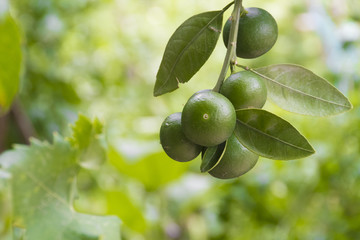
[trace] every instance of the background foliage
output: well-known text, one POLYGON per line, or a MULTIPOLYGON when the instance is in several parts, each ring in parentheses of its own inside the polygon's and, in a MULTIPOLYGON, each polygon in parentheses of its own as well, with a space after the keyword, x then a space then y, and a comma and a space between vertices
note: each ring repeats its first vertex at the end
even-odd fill
MULTIPOLYGON (((261 7, 271 12, 279 24, 279 39, 270 52, 256 60, 241 60, 242 64, 257 67, 278 63, 289 62, 302 65, 328 80, 349 97, 355 109, 344 114, 329 118, 306 117, 283 111, 268 102, 264 107, 291 122, 309 139, 317 153, 305 159, 284 162, 261 159, 252 171, 235 180, 217 180, 200 173, 200 159, 187 163, 178 163, 171 160, 162 152, 157 135, 162 121, 167 115, 181 110, 186 101, 195 91, 214 87, 225 53, 225 48, 220 40, 210 58, 192 80, 173 93, 154 98, 152 94, 155 78, 167 40, 179 24, 194 14, 223 8, 228 1, 202 0, 193 1, 191 8, 188 1, 142 0, 86 0, 38 1, 13 0, 0 5, 0 14, 8 7, 19 28, 22 50, 22 62, 20 88, 17 99, 8 113, 0 119, 0 149, 11 149, 14 143, 27 143, 26 136, 31 135, 49 143, 34 142, 30 147, 19 147, 3 154, 1 158, 11 162, 13 154, 24 154, 23 160, 35 161, 37 156, 27 153, 43 147, 54 152, 59 141, 53 141, 53 132, 60 132, 62 136, 73 136, 60 140, 72 151, 64 150, 56 154, 58 159, 71 153, 77 177, 75 198, 69 209, 78 213, 117 216, 121 221, 121 239, 348 239, 360 239, 360 191, 358 187, 360 183, 360 3, 354 0, 308 1, 244 1, 244 7, 261 7), (99 119, 92 122, 78 115, 79 111, 86 116, 99 119), (67 125, 80 119, 71 129, 67 125)), ((10 207, 18 200, 12 198, 9 172, 0 169, 0 238, 21 239, 22 233, 18 223, 14 229, 10 224, 19 209, 10 207)), ((74 224, 62 234, 71 234, 79 239, 98 239, 86 224, 80 225, 74 224)), ((42 218, 29 215, 36 225, 42 218)), ((48 205, 38 208, 48 211, 48 205)), ((0 34, 11 34, 9 29, 0 34)), ((0 77, 5 68, 1 66, 0 77)), ((34 190, 30 186, 26 191, 34 190)))

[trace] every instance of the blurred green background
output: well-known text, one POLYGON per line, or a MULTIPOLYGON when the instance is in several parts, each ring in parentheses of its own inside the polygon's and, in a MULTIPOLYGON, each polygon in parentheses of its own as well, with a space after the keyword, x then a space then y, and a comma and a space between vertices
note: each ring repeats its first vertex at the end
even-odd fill
MULTIPOLYGON (((302 65, 328 80, 348 96, 354 107, 350 112, 330 118, 315 118, 288 113, 267 102, 264 108, 282 116, 300 130, 309 140, 316 150, 316 154, 305 159, 290 161, 275 161, 261 158, 252 171, 235 180, 218 180, 200 172, 200 158, 188 163, 176 163, 163 153, 159 141, 158 131, 164 118, 172 113, 180 111, 188 98, 196 91, 213 87, 220 72, 226 49, 221 40, 209 60, 191 81, 172 93, 155 98, 152 94, 157 70, 168 39, 178 26, 189 17, 198 13, 222 8, 229 2, 224 0, 197 0, 192 2, 177 0, 11 0, 8 7, 21 28, 23 52, 21 86, 16 103, 8 114, 0 119, 7 122, 7 127, 1 134, 1 150, 9 149, 15 143, 26 143, 28 134, 51 142, 53 132, 57 131, 64 135, 69 133, 68 125, 76 120, 79 113, 92 117, 99 117, 105 126, 108 161, 102 165, 82 169, 78 178, 79 196, 75 203, 75 209, 84 213, 118 215, 122 221, 122 239, 230 239, 360 239, 360 2, 356 0, 315 0, 311 1, 261 0, 243 1, 244 7, 261 7, 270 12, 278 22, 279 38, 273 49, 262 57, 252 60, 238 60, 242 64, 256 67, 285 62, 302 65)), ((226 19, 230 14, 230 10, 225 13, 226 19)))

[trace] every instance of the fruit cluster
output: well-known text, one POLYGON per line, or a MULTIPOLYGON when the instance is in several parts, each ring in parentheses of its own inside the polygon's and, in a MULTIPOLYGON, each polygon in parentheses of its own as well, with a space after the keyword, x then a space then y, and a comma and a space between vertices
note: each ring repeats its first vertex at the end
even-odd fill
MULTIPOLYGON (((221 86, 219 93, 211 90, 204 90, 197 92, 189 98, 182 111, 168 116, 164 121, 160 130, 160 142, 168 156, 177 161, 186 162, 194 159, 202 152, 203 163, 202 170, 209 172, 212 176, 223 179, 238 177, 253 168, 258 159, 258 155, 254 154, 241 144, 234 134, 236 123, 236 110, 247 108, 262 108, 267 98, 267 90, 263 79, 254 73, 246 71, 241 71, 230 75, 221 86)), ((255 58, 269 51, 277 39, 277 25, 273 17, 265 10, 258 8, 247 8, 239 22, 236 53, 238 57, 247 58, 255 58)), ((225 46, 228 46, 230 28, 232 21, 230 17, 223 28, 223 37, 225 46)))
POLYGON ((257 58, 270 50, 277 40, 278 30, 276 20, 266 11, 259 8, 243 8, 241 0, 236 0, 219 11, 206 12, 193 16, 180 25, 171 37, 166 47, 156 78, 154 97, 176 90, 180 84, 190 80, 205 63, 214 49, 222 27, 223 13, 234 3, 233 15, 226 21, 222 31, 224 43, 227 48, 225 59, 216 85, 213 90, 203 90, 196 93, 185 104, 182 112, 174 113, 166 118, 160 129, 160 142, 167 155, 177 161, 184 162, 194 159, 201 153, 201 172, 207 172, 217 178, 225 179, 238 177, 252 169, 260 156, 277 160, 287 160, 303 158, 315 153, 314 149, 303 135, 287 121, 272 113, 262 109, 268 97, 274 104, 288 111, 301 114, 321 117, 335 115, 350 110, 353 106, 344 95, 328 82, 302 66, 291 64, 275 64, 258 68, 253 68, 239 64, 236 58, 257 58), (246 71, 234 72, 235 67, 240 67, 246 71), (232 74, 225 80, 229 67, 232 74))
MULTIPOLYGON (((160 142, 168 156, 177 161, 186 162, 194 159, 202 152, 203 163, 201 167, 203 171, 209 172, 212 176, 223 179, 238 177, 253 168, 257 161, 259 156, 250 151, 239 142, 234 133, 236 122, 236 110, 247 108, 262 108, 267 98, 267 90, 263 79, 254 73, 246 71, 241 71, 230 75, 223 83, 219 93, 211 90, 204 90, 197 92, 189 98, 183 109, 182 113, 178 112, 167 117, 162 124, 160 131, 160 142)), ((239 22, 236 53, 238 57, 247 58, 254 58, 264 54, 273 46, 277 38, 277 26, 275 20, 267 11, 257 8, 247 8, 239 22)), ((228 45, 230 29, 232 21, 230 17, 223 28, 223 38, 226 47, 228 45)))
POLYGON ((203 90, 198 92, 191 96, 185 105, 182 112, 172 114, 165 119, 160 130, 160 141, 164 150, 168 156, 177 161, 184 162, 189 161, 197 157, 203 150, 203 155, 208 155, 207 151, 211 151, 212 147, 223 149, 215 163, 211 168, 209 172, 212 176, 220 178, 229 178, 238 177, 252 168, 259 157, 246 149, 237 139, 234 134, 236 122, 236 110, 244 108, 260 108, 265 104, 267 93, 265 85, 262 79, 256 75, 250 72, 243 71, 231 75, 223 84, 219 93, 209 90, 203 90))

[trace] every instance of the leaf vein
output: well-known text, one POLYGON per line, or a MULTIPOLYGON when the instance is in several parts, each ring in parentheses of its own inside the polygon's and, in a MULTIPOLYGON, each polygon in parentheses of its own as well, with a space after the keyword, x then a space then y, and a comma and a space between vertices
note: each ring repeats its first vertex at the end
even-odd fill
POLYGON ((298 94, 307 96, 311 98, 313 98, 317 100, 322 101, 326 103, 335 105, 346 108, 351 108, 349 107, 351 106, 338 103, 331 101, 318 97, 315 96, 304 92, 293 88, 284 84, 281 83, 269 77, 258 72, 254 70, 251 70, 251 71, 265 79, 275 84, 281 85, 280 86, 288 89, 291 91, 298 93, 298 94))
POLYGON ((30 173, 31 172, 26 171, 25 174, 37 185, 54 198, 58 200, 61 203, 68 207, 68 203, 60 196, 55 193, 39 180, 30 173))
POLYGON ((207 30, 210 25, 211 24, 221 15, 222 15, 224 11, 222 10, 217 14, 194 36, 182 50, 175 60, 175 62, 171 68, 170 72, 168 76, 164 82, 158 89, 158 91, 162 90, 163 88, 167 83, 172 75, 174 74, 175 68, 177 64, 180 60, 184 54, 186 50, 190 48, 190 47, 200 36, 205 30, 207 30))
POLYGON ((293 144, 285 141, 279 138, 273 136, 254 127, 243 122, 238 119, 237 120, 238 122, 248 128, 265 136, 271 138, 280 142, 284 144, 294 148, 297 149, 311 153, 313 153, 313 151, 309 150, 293 144))

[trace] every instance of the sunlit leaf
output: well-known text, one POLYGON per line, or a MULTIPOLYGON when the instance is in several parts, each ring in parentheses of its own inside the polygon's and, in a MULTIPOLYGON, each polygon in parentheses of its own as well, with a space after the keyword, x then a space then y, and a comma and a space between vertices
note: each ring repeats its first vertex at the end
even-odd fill
POLYGON ((97 137, 98 135, 102 133, 103 127, 99 120, 97 119, 96 119, 92 122, 86 117, 82 115, 79 115, 78 119, 72 127, 71 125, 72 131, 72 135, 69 139, 70 143, 75 147, 82 149, 88 148, 90 144, 92 139, 97 137))
POLYGON ((10 107, 19 87, 20 76, 21 56, 20 36, 18 28, 15 22, 11 16, 7 14, 3 15, 0 15, 0 114, 5 111, 10 107))
POLYGON ((120 222, 117 217, 103 216, 95 216, 74 212, 72 205, 74 196, 75 182, 76 176, 80 167, 78 163, 81 151, 63 138, 57 135, 55 135, 53 144, 36 140, 32 140, 30 146, 16 146, 14 150, 6 152, 0 156, 0 165, 12 174, 12 195, 14 210, 14 225, 25 228, 25 238, 29 240, 48 239, 60 239, 64 240, 81 239, 106 239, 111 240, 120 238, 119 228, 120 222))
POLYGON ((177 89, 179 83, 184 83, 190 80, 195 73, 200 69, 210 56, 215 47, 221 31, 223 15, 223 11, 213 11, 199 14, 187 19, 174 33, 171 37, 166 47, 160 67, 157 74, 154 92, 154 96, 158 96, 177 89))
POLYGON ((107 213, 111 215, 115 215, 119 217, 125 225, 133 230, 141 233, 146 230, 146 222, 142 212, 140 208, 134 204, 132 200, 129 195, 123 192, 118 191, 114 192, 106 192, 107 206, 108 210, 107 213))
POLYGON ((92 122, 86 117, 80 114, 78 119, 72 127, 73 135, 69 139, 70 143, 80 151, 80 163, 82 167, 93 169, 98 167, 105 161, 106 157, 106 153, 103 148, 101 135, 103 127, 100 121, 96 119, 92 122))
POLYGON ((288 160, 306 157, 314 153, 315 152, 304 136, 303 136, 289 123, 283 119, 271 113, 261 109, 245 109, 236 111, 237 117, 237 122, 235 130, 235 134, 241 143, 250 150, 259 155, 268 158, 282 160, 288 160))
POLYGON ((324 79, 318 76, 309 70, 297 65, 287 64, 277 64, 255 69, 255 71, 261 74, 266 81, 269 98, 276 104, 282 108, 289 111, 302 114, 316 116, 325 116, 338 114, 350 110, 352 106, 348 99, 337 89, 324 79))
POLYGON ((108 153, 108 158, 111 164, 115 166, 119 172, 135 179, 142 183, 149 190, 155 190, 181 177, 185 173, 188 168, 189 163, 180 163, 173 160, 168 157, 164 152, 151 154, 144 157, 140 159, 134 163, 130 163, 125 160, 115 149, 111 148, 108 153))

